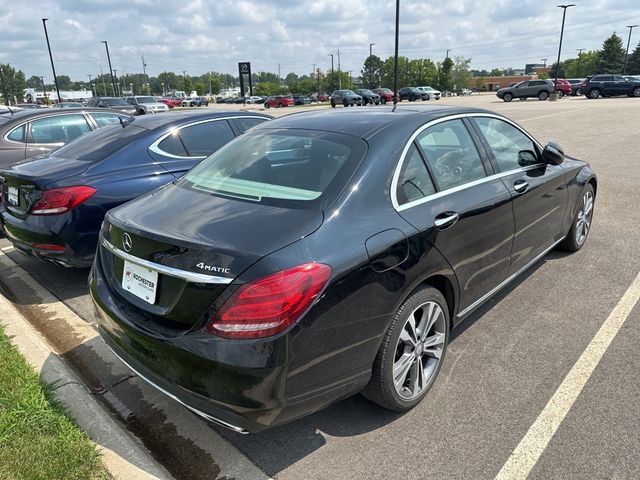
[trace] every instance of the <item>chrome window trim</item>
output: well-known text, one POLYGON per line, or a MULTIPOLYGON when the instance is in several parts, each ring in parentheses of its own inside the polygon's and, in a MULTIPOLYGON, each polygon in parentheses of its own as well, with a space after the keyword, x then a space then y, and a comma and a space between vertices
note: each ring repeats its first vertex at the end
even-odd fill
MULTIPOLYGON (((255 118, 269 120, 269 119, 258 115, 254 116, 248 115, 244 115, 240 116, 232 116, 201 120, 173 128, 150 145, 147 149, 157 154, 177 159, 203 159, 207 156, 180 156, 171 154, 159 148, 159 144, 170 135, 184 128, 185 128, 200 124, 213 122, 227 120, 232 120, 236 118, 255 118)), ((237 137, 231 126, 230 126, 235 139, 237 137)))
POLYGON ((26 141, 27 127, 28 121, 19 124, 10 130, 3 136, 3 140, 9 143, 17 145, 26 145, 26 141), (23 134, 23 137, 25 141, 21 142, 9 139, 8 136, 15 130, 23 126, 24 126, 25 130, 23 134))
POLYGON ((105 239, 102 239, 102 245, 113 254, 123 259, 141 266, 145 267, 163 274, 195 283, 218 284, 228 284, 232 282, 233 278, 214 276, 192 272, 163 265, 136 257, 116 247, 105 239))
POLYGON ((521 127, 514 122, 507 118, 493 113, 475 112, 470 113, 457 114, 439 118, 431 121, 423 125, 414 132, 403 149, 402 153, 396 167, 392 178, 390 196, 394 209, 399 212, 424 203, 433 199, 442 197, 477 185, 513 174, 522 171, 522 172, 541 167, 545 163, 540 163, 530 166, 498 173, 467 183, 448 189, 437 192, 433 194, 411 202, 400 205, 397 199, 397 188, 399 176, 403 165, 405 161, 408 150, 419 134, 431 126, 447 121, 473 117, 484 117, 493 118, 504 121, 517 129, 527 137, 540 149, 542 148, 538 141, 529 134, 521 127))

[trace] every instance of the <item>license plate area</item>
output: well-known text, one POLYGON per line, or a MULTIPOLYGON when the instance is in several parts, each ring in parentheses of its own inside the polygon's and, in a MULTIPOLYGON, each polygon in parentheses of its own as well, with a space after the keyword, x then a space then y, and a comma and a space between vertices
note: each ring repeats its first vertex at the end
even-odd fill
POLYGON ((124 260, 124 264, 122 280, 122 288, 126 291, 132 294, 150 304, 154 304, 156 300, 157 285, 158 277, 158 272, 131 262, 124 260))
POLYGON ((8 187, 8 193, 7 197, 9 203, 15 206, 17 206, 19 203, 18 188, 16 187, 8 187))

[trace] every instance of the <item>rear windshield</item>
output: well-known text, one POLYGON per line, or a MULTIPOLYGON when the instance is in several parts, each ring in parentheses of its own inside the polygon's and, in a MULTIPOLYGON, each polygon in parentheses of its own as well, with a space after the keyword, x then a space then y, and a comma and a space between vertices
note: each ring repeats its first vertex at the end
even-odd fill
POLYGON ((336 133, 285 129, 275 130, 261 128, 257 131, 250 132, 233 141, 210 156, 189 172, 178 182, 179 186, 201 192, 291 208, 304 208, 331 203, 344 187, 366 152, 367 144, 363 139, 336 133))
POLYGON ((129 125, 123 128, 118 122, 88 133, 69 143, 51 153, 52 156, 61 157, 66 159, 92 162, 101 160, 141 137, 145 136, 149 132, 147 129, 129 125))

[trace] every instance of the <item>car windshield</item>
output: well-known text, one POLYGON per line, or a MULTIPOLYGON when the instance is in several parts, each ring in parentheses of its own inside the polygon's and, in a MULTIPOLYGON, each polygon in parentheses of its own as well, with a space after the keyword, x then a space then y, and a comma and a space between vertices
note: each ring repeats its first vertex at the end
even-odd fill
POLYGON ((342 190, 366 151, 366 142, 355 137, 334 133, 315 131, 281 130, 269 130, 261 129, 247 134, 231 142, 210 156, 189 172, 178 182, 178 186, 209 194, 213 194, 273 205, 304 208, 311 207, 326 198, 329 202, 342 190))
POLYGON ((390 89, 386 88, 382 88, 378 90, 382 92, 385 93, 393 93, 390 89))
POLYGON ((128 106, 128 104, 124 99, 120 98, 110 98, 106 99, 102 99, 102 103, 108 106, 128 106))
POLYGON ((136 97, 137 102, 140 103, 156 103, 156 101, 154 97, 148 96, 143 96, 139 97, 136 97))
POLYGON ((360 93, 368 95, 374 95, 374 93, 370 90, 366 89, 357 90, 359 91, 357 92, 360 93))
POLYGON ((101 160, 148 133, 147 129, 129 125, 123 128, 121 124, 116 123, 85 134, 77 139, 65 145, 51 153, 51 156, 59 157, 71 160, 85 161, 89 162, 101 160))

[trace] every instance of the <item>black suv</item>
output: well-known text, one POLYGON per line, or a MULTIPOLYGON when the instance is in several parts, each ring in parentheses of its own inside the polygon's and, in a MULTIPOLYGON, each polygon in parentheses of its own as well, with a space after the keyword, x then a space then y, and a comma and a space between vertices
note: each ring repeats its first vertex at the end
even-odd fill
POLYGON ((514 98, 518 98, 523 99, 536 97, 542 101, 547 99, 550 94, 554 92, 554 84, 552 80, 530 80, 521 82, 509 87, 499 89, 496 93, 496 96, 506 102, 510 102, 514 98))
POLYGON ((625 95, 637 97, 640 97, 640 81, 633 81, 621 75, 602 74, 600 75, 588 76, 580 85, 581 91, 587 98, 594 99, 600 97, 625 95))
POLYGON ((398 93, 399 101, 406 100, 414 101, 417 100, 424 100, 429 98, 428 93, 422 91, 416 87, 405 87, 400 89, 398 93))
POLYGON ((381 100, 379 95, 375 93, 369 89, 356 89, 355 92, 363 98, 363 105, 372 104, 379 105, 381 100))

